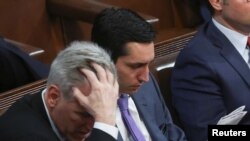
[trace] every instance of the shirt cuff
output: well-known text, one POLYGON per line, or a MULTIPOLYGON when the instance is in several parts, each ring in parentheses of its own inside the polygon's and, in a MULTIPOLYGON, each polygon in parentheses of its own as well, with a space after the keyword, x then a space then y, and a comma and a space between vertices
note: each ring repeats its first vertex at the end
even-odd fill
POLYGON ((99 122, 95 122, 94 124, 94 128, 101 130, 106 133, 110 135, 117 140, 118 138, 118 128, 114 126, 109 125, 104 123, 99 122))

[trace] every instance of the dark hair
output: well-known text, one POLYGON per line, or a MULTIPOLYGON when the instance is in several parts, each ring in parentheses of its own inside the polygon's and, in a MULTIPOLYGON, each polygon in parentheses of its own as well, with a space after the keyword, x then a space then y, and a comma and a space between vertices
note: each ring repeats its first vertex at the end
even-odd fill
POLYGON ((149 43, 153 41, 155 37, 155 32, 151 24, 149 23, 144 19, 136 13, 131 10, 123 8, 110 8, 103 10, 96 18, 93 25, 92 31, 92 35, 91 40, 108 51, 109 51, 114 62, 116 62, 118 57, 121 56, 126 55, 126 51, 125 46, 128 42, 130 42, 149 43))

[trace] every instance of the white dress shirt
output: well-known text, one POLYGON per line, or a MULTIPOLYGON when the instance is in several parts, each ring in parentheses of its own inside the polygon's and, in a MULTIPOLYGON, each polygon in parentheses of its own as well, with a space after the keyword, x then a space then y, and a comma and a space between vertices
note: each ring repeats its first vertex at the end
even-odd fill
POLYGON ((218 29, 222 32, 233 45, 243 58, 250 68, 249 58, 250 60, 249 55, 249 48, 247 48, 247 44, 248 36, 242 34, 238 32, 232 30, 226 27, 219 23, 214 19, 213 18, 213 22, 218 29))
POLYGON ((53 120, 52 120, 50 115, 46 104, 45 103, 45 98, 44 98, 46 91, 46 90, 45 88, 42 92, 41 97, 42 95, 43 104, 47 115, 51 126, 55 134, 56 134, 60 141, 65 141, 66 140, 60 133, 54 123, 53 120))
MULTIPOLYGON (((141 120, 135 104, 132 98, 129 95, 128 104, 128 108, 131 115, 137 125, 137 126, 144 136, 146 141, 151 141, 151 138, 143 121, 141 120)), ((121 109, 117 108, 116 117, 116 124, 123 139, 123 141, 133 141, 132 136, 131 136, 126 128, 126 127, 122 119, 120 110, 121 109)))

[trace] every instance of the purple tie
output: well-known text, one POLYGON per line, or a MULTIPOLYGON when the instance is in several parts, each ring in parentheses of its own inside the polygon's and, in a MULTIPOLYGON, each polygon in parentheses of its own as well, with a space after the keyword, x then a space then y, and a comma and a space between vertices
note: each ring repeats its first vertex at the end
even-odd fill
POLYGON ((122 94, 118 100, 118 104, 120 109, 123 121, 124 121, 127 128, 132 136, 132 137, 134 140, 135 141, 145 141, 145 139, 143 135, 136 125, 135 122, 131 116, 128 110, 128 95, 126 95, 122 94))

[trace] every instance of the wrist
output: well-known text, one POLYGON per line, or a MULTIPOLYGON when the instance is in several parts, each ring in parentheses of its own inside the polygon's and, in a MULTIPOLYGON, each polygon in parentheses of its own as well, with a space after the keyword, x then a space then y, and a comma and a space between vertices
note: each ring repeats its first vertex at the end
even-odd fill
POLYGON ((95 117, 95 122, 99 122, 107 124, 113 126, 115 126, 116 122, 115 117, 115 115, 111 115, 107 116, 103 115, 98 115, 96 116, 95 117))

